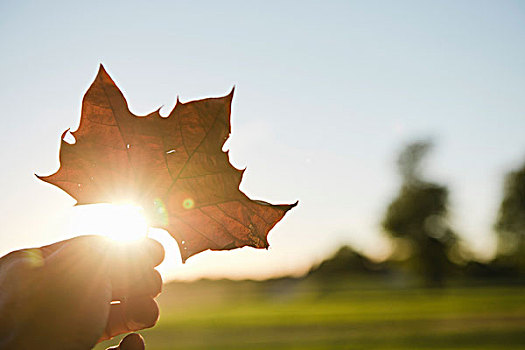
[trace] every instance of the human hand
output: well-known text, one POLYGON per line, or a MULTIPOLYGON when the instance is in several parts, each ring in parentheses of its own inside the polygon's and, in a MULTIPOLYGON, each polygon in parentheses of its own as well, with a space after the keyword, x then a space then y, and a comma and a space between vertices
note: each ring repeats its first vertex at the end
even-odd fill
MULTIPOLYGON (((0 349, 62 349, 81 350, 90 349, 99 342, 117 335, 151 327, 156 323, 159 313, 158 306, 153 298, 160 293, 162 285, 160 274, 154 268, 164 259, 164 250, 158 242, 148 238, 136 242, 121 244, 100 236, 82 236, 39 248, 18 250, 0 258, 0 349)), ((143 349, 144 345, 139 335, 130 335, 123 340, 117 349, 126 350, 143 349)))

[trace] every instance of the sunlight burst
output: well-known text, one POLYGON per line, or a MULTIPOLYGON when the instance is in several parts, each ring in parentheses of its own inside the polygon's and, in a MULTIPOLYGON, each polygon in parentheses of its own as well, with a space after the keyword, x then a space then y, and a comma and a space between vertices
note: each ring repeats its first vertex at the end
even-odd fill
POLYGON ((92 234, 103 235, 117 241, 127 242, 139 239, 147 236, 148 230, 148 225, 142 208, 131 204, 96 204, 92 205, 86 205, 75 207, 71 228, 75 235, 87 235, 92 234))

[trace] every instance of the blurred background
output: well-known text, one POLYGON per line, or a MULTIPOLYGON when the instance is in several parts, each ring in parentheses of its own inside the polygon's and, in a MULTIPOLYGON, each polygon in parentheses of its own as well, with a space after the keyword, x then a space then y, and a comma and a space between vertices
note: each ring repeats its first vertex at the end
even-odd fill
POLYGON ((156 327, 143 333, 150 349, 339 349, 522 349, 525 345, 525 50, 525 4, 520 1, 264 1, 89 1, 0 1, 0 103, 2 107, 0 134, 1 188, 0 255, 16 249, 47 244, 81 234, 147 234, 163 243, 168 255, 159 269, 167 283, 160 298, 161 320, 156 327), (163 230, 148 228, 139 221, 140 211, 100 205, 74 207, 75 200, 59 189, 36 179, 34 174, 47 175, 57 171, 60 135, 67 129, 75 130, 80 120, 81 99, 102 63, 127 98, 131 111, 142 116, 162 106, 161 115, 169 115, 178 95, 182 101, 225 95, 236 85, 232 114, 232 134, 224 146, 234 167, 247 169, 240 189, 252 198, 277 203, 300 203, 269 233, 270 250, 244 248, 227 252, 203 252, 182 264, 175 241, 163 230))

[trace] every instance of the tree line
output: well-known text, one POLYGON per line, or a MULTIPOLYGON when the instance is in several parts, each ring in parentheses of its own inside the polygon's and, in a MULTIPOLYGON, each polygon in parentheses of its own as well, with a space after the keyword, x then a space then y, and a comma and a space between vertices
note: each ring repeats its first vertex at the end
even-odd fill
MULTIPOLYGON (((381 225, 390 236, 405 241, 410 248, 410 256, 416 269, 428 284, 438 285, 442 283, 450 266, 453 255, 457 257, 460 250, 458 234, 452 229, 449 220, 449 189, 445 185, 426 180, 423 171, 423 161, 433 146, 430 141, 419 141, 407 145, 400 154, 397 161, 397 167, 402 179, 401 185, 397 195, 388 206, 381 225)), ((512 269, 519 273, 525 273, 525 162, 520 168, 508 173, 505 178, 503 195, 494 227, 498 235, 497 255, 492 263, 492 267, 507 270, 512 269)))
MULTIPOLYGON (((503 194, 494 228, 498 236, 497 245, 497 253, 492 261, 484 263, 475 260, 460 244, 459 235, 453 229, 449 219, 449 203, 450 191, 446 185, 433 182, 425 177, 423 163, 434 145, 428 141, 419 141, 408 144, 400 153, 397 160, 397 168, 402 180, 397 194, 387 207, 381 223, 385 231, 392 239, 394 249, 389 261, 400 260, 414 272, 429 286, 442 286, 446 278, 454 274, 467 274, 482 277, 525 277, 525 163, 505 176, 503 194)), ((352 273, 362 273, 385 272, 385 264, 374 263, 365 256, 356 252, 351 247, 343 247, 331 258, 310 271, 317 275, 337 275, 352 273)))

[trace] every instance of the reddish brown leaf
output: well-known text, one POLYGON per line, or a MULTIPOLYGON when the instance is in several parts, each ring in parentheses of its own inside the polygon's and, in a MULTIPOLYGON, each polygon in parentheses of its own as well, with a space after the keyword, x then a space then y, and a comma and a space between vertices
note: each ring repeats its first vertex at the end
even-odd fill
POLYGON ((289 205, 275 205, 250 199, 238 189, 244 172, 236 169, 229 163, 228 154, 221 150, 230 133, 230 114, 233 91, 228 95, 220 98, 210 98, 184 103, 178 102, 168 117, 164 118, 157 111, 145 116, 136 116, 129 111, 125 98, 102 66, 96 78, 84 97, 80 125, 77 131, 73 132, 76 141, 73 145, 63 141, 67 130, 62 136, 60 155, 60 168, 52 175, 39 178, 61 188, 77 200, 77 204, 112 203, 125 200, 137 203, 145 209, 151 226, 166 229, 178 242, 183 260, 206 249, 223 250, 246 246, 261 248, 268 247, 267 235, 271 228, 297 203, 289 205))

